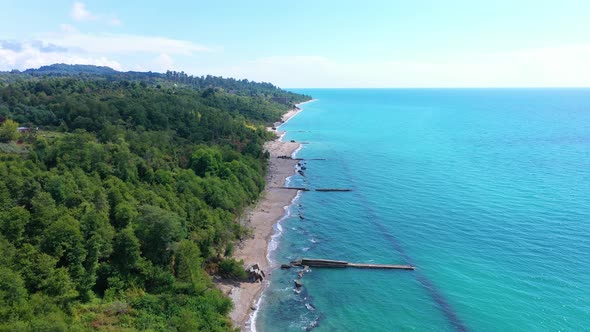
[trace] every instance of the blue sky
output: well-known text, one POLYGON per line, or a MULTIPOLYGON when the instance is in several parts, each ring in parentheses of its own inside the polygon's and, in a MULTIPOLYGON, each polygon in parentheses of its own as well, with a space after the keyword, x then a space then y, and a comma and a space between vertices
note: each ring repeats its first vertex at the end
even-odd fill
POLYGON ((542 86, 590 86, 590 1, 501 0, 491 1, 442 0, 390 1, 306 1, 141 1, 129 0, 61 1, 0 0, 0 70, 33 68, 56 62, 107 65, 120 70, 181 70, 194 75, 211 74, 271 82, 283 87, 519 87, 542 86))

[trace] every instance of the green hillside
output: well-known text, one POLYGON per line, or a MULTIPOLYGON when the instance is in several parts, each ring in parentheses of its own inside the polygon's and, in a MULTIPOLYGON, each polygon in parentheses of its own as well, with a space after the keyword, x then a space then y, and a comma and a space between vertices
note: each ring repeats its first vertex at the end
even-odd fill
POLYGON ((0 74, 0 126, 13 121, 30 129, 3 140, 0 152, 0 331, 79 331, 92 330, 115 331, 224 331, 233 329, 228 316, 232 302, 212 285, 210 274, 231 275, 238 264, 229 258, 235 241, 249 232, 234 222, 244 207, 256 200, 263 189, 267 160, 261 146, 270 137, 264 126, 275 121, 295 103, 310 98, 283 91, 271 85, 211 77, 195 78, 178 74, 122 73, 100 67, 60 65, 40 70, 0 74), (287 104, 273 102, 272 97, 287 97, 287 104))

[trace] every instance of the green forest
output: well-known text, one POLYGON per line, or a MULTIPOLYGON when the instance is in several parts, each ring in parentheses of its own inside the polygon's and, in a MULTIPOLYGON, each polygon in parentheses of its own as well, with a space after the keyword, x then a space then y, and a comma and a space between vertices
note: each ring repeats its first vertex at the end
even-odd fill
POLYGON ((264 129, 297 103, 311 98, 282 90, 270 84, 208 76, 194 77, 181 73, 121 73, 105 67, 56 65, 23 72, 0 73, 0 253, 0 331, 226 331, 234 329, 228 316, 233 303, 212 284, 211 276, 239 277, 243 274, 242 263, 231 259, 234 244, 250 232, 235 222, 245 207, 255 201, 263 189, 268 155, 261 146, 273 136, 264 129), (278 96, 287 102, 274 102, 278 96))

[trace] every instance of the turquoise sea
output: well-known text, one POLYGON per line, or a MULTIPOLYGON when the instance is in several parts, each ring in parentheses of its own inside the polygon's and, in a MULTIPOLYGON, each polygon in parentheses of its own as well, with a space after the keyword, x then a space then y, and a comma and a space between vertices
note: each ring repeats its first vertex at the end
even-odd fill
POLYGON ((417 271, 341 269, 314 268, 302 278, 303 290, 299 295, 292 290, 298 270, 274 270, 256 318, 256 331, 581 331, 590 329, 590 89, 311 89, 294 91, 312 95, 317 101, 303 105, 304 111, 280 128, 288 132, 284 139, 305 142, 297 157, 327 159, 306 161, 305 176, 296 175, 289 180, 292 186, 353 188, 352 192, 302 192, 279 225, 282 231, 275 239, 279 247, 269 255, 275 265, 304 257, 337 259, 367 263, 413 264, 417 271))

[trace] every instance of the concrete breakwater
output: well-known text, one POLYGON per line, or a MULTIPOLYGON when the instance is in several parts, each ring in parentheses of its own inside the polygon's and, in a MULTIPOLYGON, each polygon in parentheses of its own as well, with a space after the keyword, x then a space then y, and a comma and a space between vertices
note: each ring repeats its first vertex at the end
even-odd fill
POLYGON ((291 262, 290 266, 303 266, 316 267, 339 268, 344 268, 348 267, 370 269, 388 269, 411 270, 415 270, 415 267, 410 265, 404 265, 382 264, 375 264, 353 263, 345 261, 322 259, 317 259, 303 258, 303 259, 291 262))

